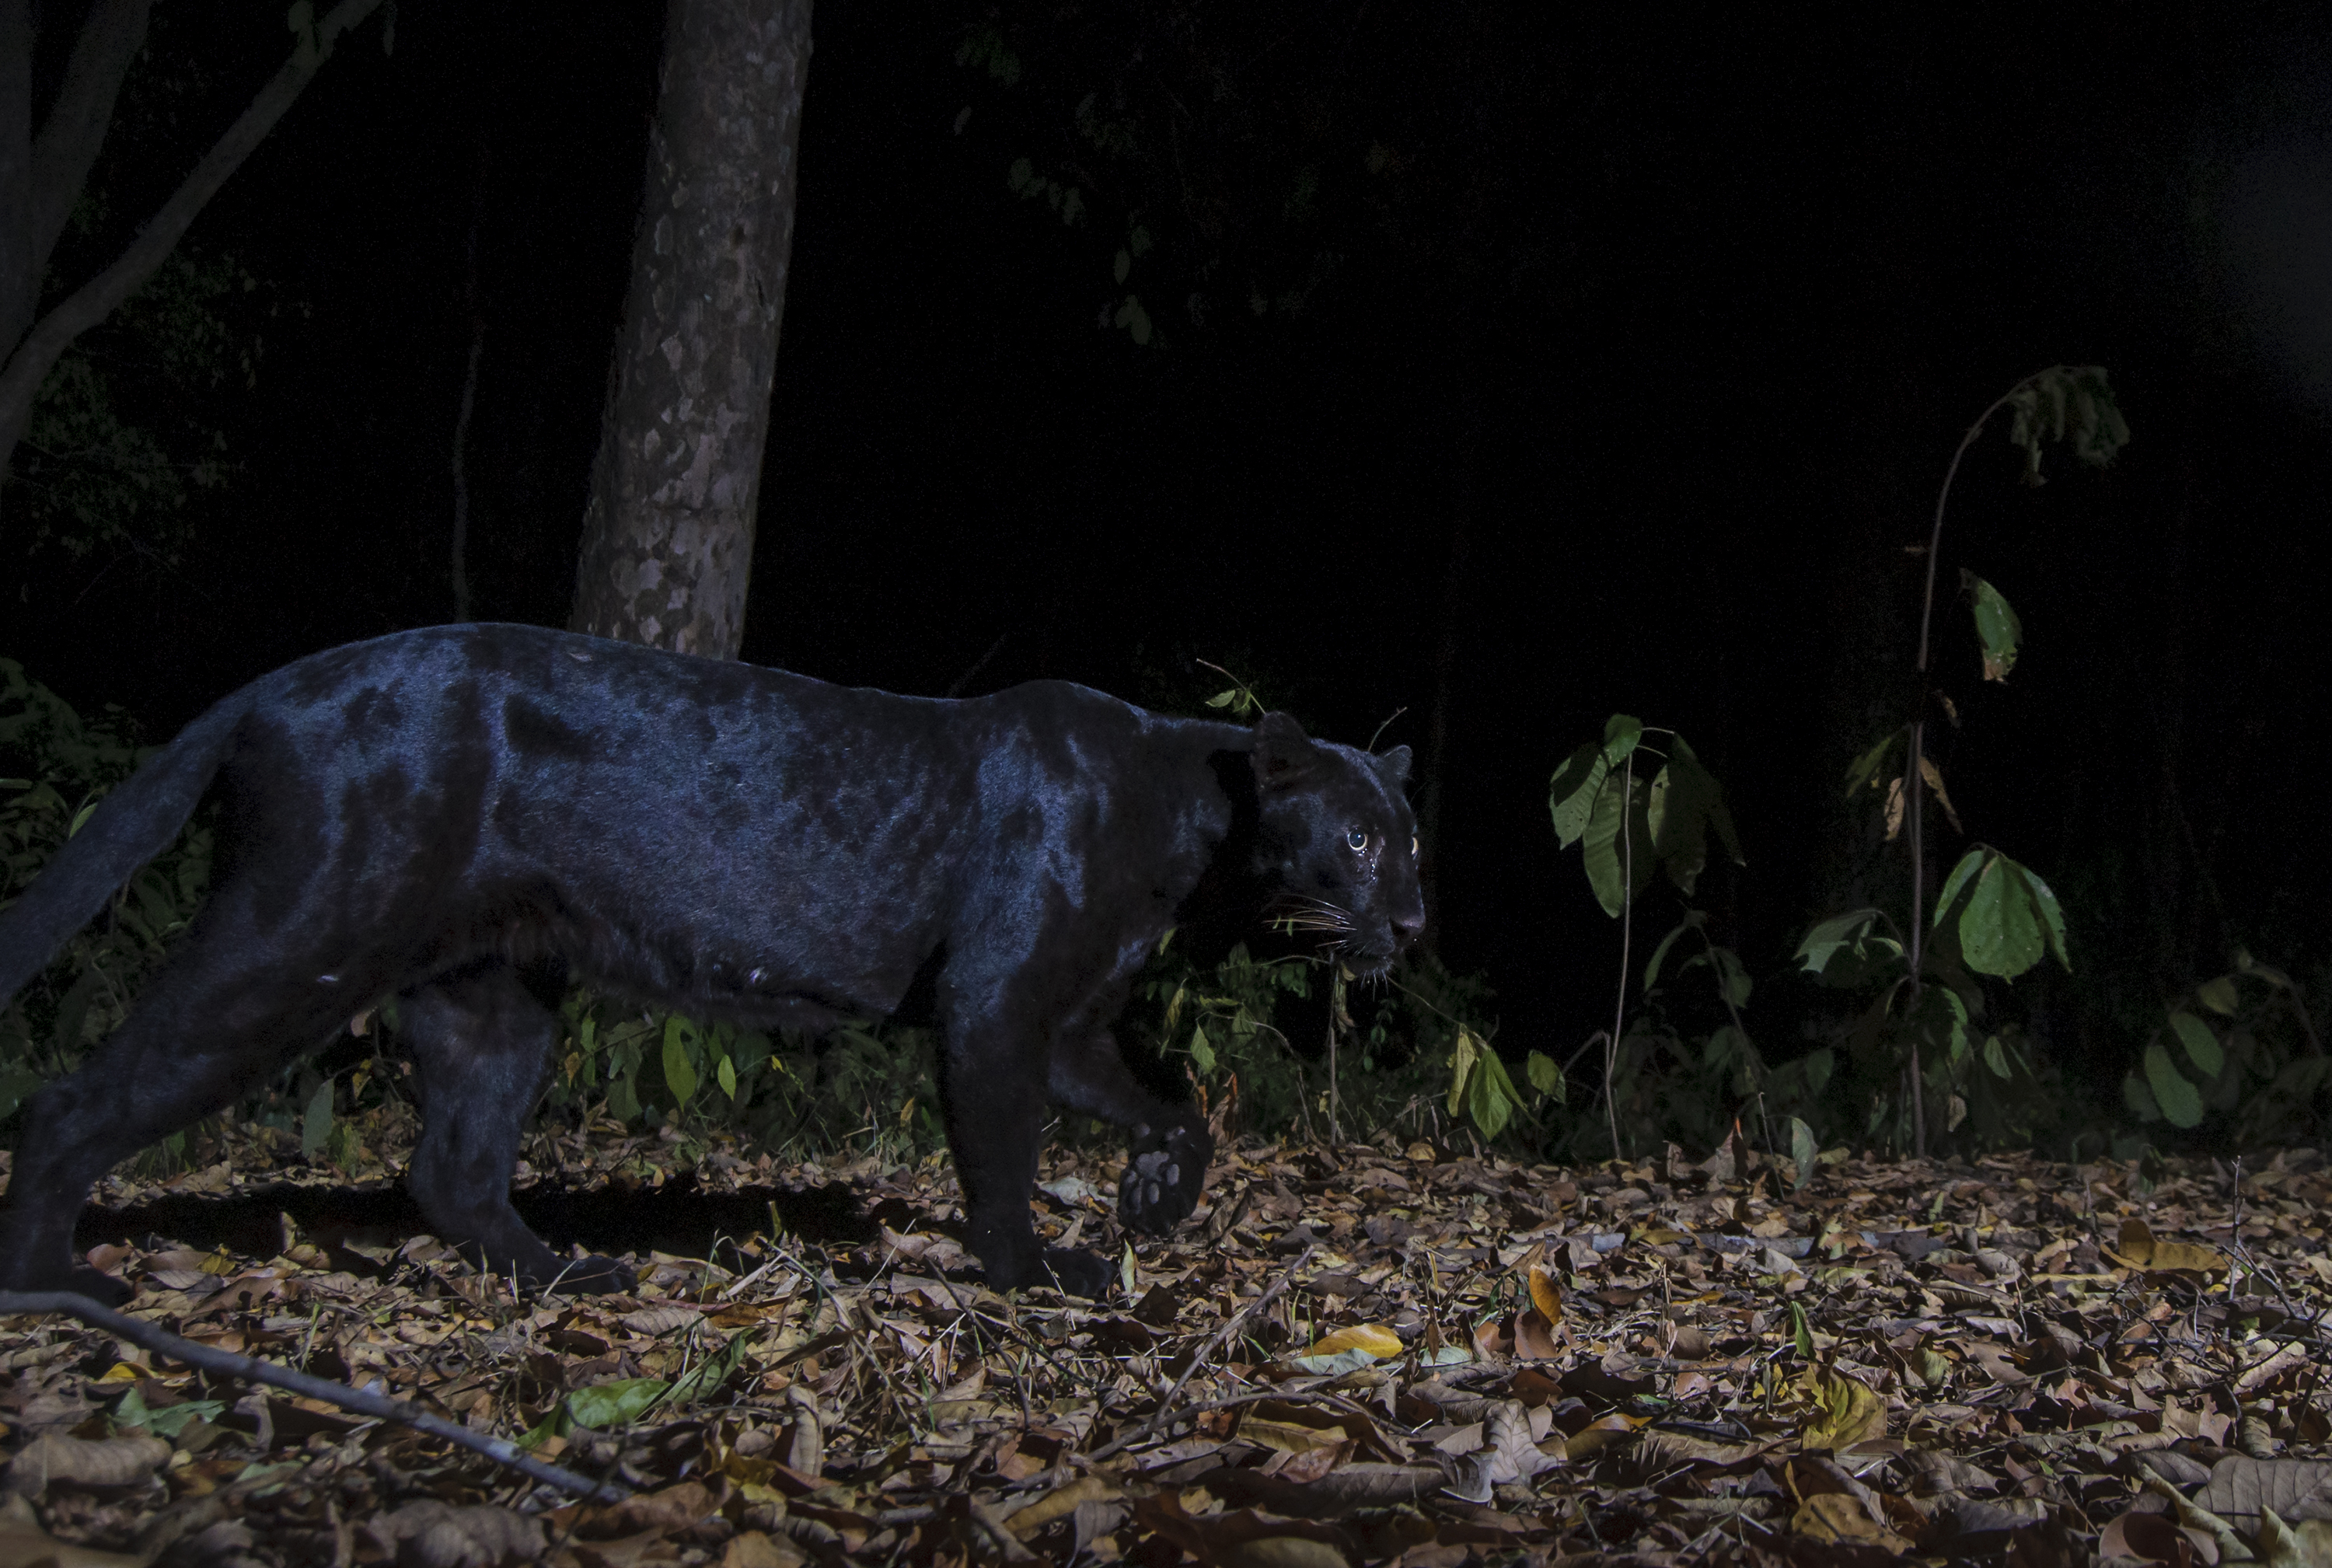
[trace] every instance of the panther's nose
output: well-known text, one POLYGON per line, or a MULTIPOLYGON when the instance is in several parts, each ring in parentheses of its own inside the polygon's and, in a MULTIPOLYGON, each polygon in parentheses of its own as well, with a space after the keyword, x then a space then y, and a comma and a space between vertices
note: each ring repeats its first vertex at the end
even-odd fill
POLYGON ((1411 913, 1406 913, 1393 919, 1391 923, 1398 949, 1405 949, 1414 943, 1424 927, 1424 917, 1421 910, 1411 913))

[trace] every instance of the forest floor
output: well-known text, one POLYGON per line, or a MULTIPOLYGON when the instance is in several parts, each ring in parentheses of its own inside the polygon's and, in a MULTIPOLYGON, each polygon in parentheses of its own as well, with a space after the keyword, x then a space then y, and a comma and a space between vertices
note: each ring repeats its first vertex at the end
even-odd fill
POLYGON ((206 1376, 61 1317, 0 1318, 0 1411, 12 1457, 0 1478, 0 1566, 98 1564, 700 1564, 1052 1563, 1448 1568, 1465 1562, 1857 1564, 1892 1561, 2332 1564, 2332 1265, 2324 1238, 2332 1180, 2313 1152, 2249 1165, 1821 1161, 1807 1180, 1735 1145, 1582 1169, 1526 1166, 1427 1148, 1233 1146, 1218 1156, 1205 1207, 1171 1239, 1125 1241, 1113 1223, 1115 1159, 1056 1149, 1042 1171, 1039 1229, 1122 1258, 1123 1289, 1106 1303, 989 1292, 947 1229, 956 1194, 946 1161, 778 1166, 725 1145, 602 1134, 537 1140, 529 1167, 611 1192, 635 1214, 762 1215, 760 1225, 632 1255, 641 1281, 632 1296, 519 1300, 426 1238, 343 1219, 351 1176, 301 1163, 295 1139, 253 1128, 214 1146, 212 1163, 163 1183, 109 1182, 93 1259, 137 1285, 129 1313, 200 1343, 383 1390, 631 1494, 585 1504, 409 1428, 206 1376))

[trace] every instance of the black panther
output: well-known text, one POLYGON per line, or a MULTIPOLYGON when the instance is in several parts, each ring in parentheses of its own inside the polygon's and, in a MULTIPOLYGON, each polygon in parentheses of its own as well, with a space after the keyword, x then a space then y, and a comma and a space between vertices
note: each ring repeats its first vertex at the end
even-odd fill
POLYGON ((1379 755, 1312 741, 1284 713, 1246 726, 1155 715, 1074 684, 1042 681, 970 701, 917 699, 540 628, 482 624, 406 632, 313 655, 222 700, 110 796, 0 920, 0 1003, 14 996, 143 863, 165 848, 206 796, 219 806, 213 888, 181 944, 112 1037, 31 1102, 0 1226, 0 1289, 126 1293, 72 1257, 71 1234, 91 1182, 119 1161, 253 1087, 389 996, 415 1065, 424 1126, 407 1181, 431 1223, 493 1269, 569 1290, 628 1288, 629 1271, 602 1257, 564 1263, 516 1216, 507 1189, 523 1123, 548 1083, 558 998, 573 977, 640 1000, 769 1030, 889 1016, 914 990, 941 1026, 941 1095, 973 1251, 998 1288, 1044 1283, 1094 1296, 1113 1272, 1097 1255, 1039 1246, 1028 1210, 1047 1099, 1131 1131, 1118 1214, 1129 1228, 1162 1232, 1193 1211, 1213 1148, 1202 1117, 1140 1086, 1110 1034, 1134 973, 1177 922, 1229 910, 1249 925, 1291 911, 1358 974, 1380 973, 1423 924, 1404 747, 1379 755))

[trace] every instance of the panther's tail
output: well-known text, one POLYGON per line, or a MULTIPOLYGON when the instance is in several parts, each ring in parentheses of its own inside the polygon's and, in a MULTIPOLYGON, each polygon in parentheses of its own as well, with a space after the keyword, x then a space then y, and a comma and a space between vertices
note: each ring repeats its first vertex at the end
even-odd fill
POLYGON ((5 1007, 139 867, 168 847, 205 793, 225 758, 244 704, 223 702, 196 721, 169 745, 111 792, 14 902, 0 911, 0 1007, 5 1007))

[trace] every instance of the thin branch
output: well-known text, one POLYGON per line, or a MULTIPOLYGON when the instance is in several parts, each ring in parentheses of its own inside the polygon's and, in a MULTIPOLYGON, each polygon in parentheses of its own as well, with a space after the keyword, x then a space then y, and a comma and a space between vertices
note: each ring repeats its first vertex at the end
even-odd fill
POLYGON ((616 1503, 628 1495, 623 1488, 588 1478, 530 1456, 512 1443, 448 1421, 410 1403, 309 1375, 286 1367, 194 1343, 73 1292, 0 1292, 0 1315, 62 1313, 148 1351, 162 1354, 215 1375, 272 1386, 371 1418, 393 1421, 468 1448, 546 1485, 597 1501, 616 1503))
POLYGON ((1616 1116, 1616 1072, 1630 972, 1632 927, 1632 772, 1633 751, 1624 759, 1620 831, 1622 845, 1622 951, 1613 1025, 1607 1040, 1605 1086, 1607 1118, 1614 1159, 1624 1159, 1616 1116))
POLYGON ((36 282, 43 273, 105 142, 122 81, 146 39, 152 0, 98 0, 81 24, 57 98, 41 127, 32 149, 33 274, 36 282))
POLYGON ((328 59, 339 36, 368 17, 383 0, 342 0, 297 43, 292 55, 115 262, 38 320, 0 371, 0 467, 4 467, 14 434, 21 431, 41 384, 72 339, 104 320, 154 274, 207 203, 274 127, 328 59))
POLYGON ((1117 1439, 1085 1456, 1089 1462, 1097 1462, 1142 1441, 1169 1420, 1181 1391, 1213 1353, 1234 1338, 1238 1329, 1253 1315, 1271 1304, 1286 1289, 1303 1266, 1310 1260, 1319 1243, 1307 1243, 1300 1255, 1285 1268, 1263 1294, 1222 1325, 1197 1353, 1161 1401, 1159 1409, 1133 1431, 1117 1439))

